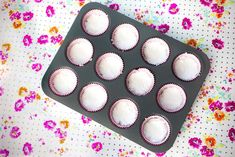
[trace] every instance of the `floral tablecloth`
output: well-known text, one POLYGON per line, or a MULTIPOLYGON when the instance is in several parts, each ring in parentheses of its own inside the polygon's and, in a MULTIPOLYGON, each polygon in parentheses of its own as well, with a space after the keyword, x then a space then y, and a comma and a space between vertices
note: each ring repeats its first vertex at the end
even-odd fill
POLYGON ((235 70, 235 0, 127 0, 98 0, 98 1, 150 27, 175 38, 180 41, 202 50, 207 54, 211 62, 210 72, 180 132, 172 148, 168 152, 157 153, 151 152, 134 143, 88 118, 45 96, 41 88, 41 79, 57 51, 82 6, 90 2, 87 0, 1 0, 0 5, 0 128, 0 156, 19 157, 23 156, 48 157, 60 156, 71 157, 150 157, 159 156, 176 157, 196 156, 233 157, 235 153, 235 70))

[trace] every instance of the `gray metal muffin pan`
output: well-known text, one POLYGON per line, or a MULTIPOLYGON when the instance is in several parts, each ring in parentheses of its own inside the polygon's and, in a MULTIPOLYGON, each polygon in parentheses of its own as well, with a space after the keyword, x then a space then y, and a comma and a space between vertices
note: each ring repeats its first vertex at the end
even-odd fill
POLYGON ((124 15, 110 9, 102 4, 96 3, 89 3, 83 7, 75 20, 64 41, 46 72, 42 80, 42 88, 47 96, 59 102, 80 113, 92 118, 95 121, 131 140, 140 145, 154 152, 163 152, 168 150, 173 144, 198 93, 209 71, 209 60, 204 53, 194 48, 180 42, 166 35, 160 33, 124 15), (169 120, 171 128, 171 133, 167 141, 160 145, 156 146, 149 144, 141 137, 140 128, 144 119, 155 114, 161 114, 169 120), (130 128, 122 129, 117 127, 110 121, 109 114, 109 109, 114 102, 121 98, 130 98, 136 102, 139 109, 139 116, 135 123, 130 128), (156 95, 158 91, 163 85, 168 83, 173 83, 182 87, 185 91, 187 97, 186 104, 183 109, 175 113, 168 113, 160 108, 156 100, 156 95), (98 82, 104 85, 108 93, 108 100, 106 106, 98 112, 92 113, 85 111, 81 106, 79 102, 79 94, 83 86, 93 82, 98 82), (53 71, 62 67, 69 67, 75 71, 78 77, 78 85, 71 95, 61 97, 54 94, 49 87, 49 78, 53 71), (128 74, 131 70, 140 67, 144 67, 149 69, 154 74, 155 80, 155 85, 151 91, 145 96, 135 96, 128 91, 125 84, 125 80, 128 74), (189 52, 197 56, 201 63, 201 75, 194 80, 188 82, 182 81, 175 76, 172 70, 172 64, 174 59, 180 54, 185 52, 189 52), (96 74, 95 67, 96 60, 97 60, 99 56, 107 52, 117 53, 124 60, 124 71, 118 78, 112 81, 106 81, 102 79, 96 74), (153 37, 157 37, 166 41, 170 48, 170 56, 166 62, 158 66, 154 66, 149 64, 144 61, 141 55, 141 47, 146 40, 153 37), (76 38, 86 38, 92 43, 94 50, 92 61, 81 67, 71 64, 66 57, 66 51, 69 44, 76 38), (139 30, 139 42, 133 49, 123 52, 115 48, 111 41, 111 36, 114 29, 119 25, 124 23, 128 23, 133 25, 139 30), (99 9, 108 14, 110 22, 107 31, 103 34, 99 36, 91 36, 84 32, 81 23, 83 15, 91 9, 99 9))

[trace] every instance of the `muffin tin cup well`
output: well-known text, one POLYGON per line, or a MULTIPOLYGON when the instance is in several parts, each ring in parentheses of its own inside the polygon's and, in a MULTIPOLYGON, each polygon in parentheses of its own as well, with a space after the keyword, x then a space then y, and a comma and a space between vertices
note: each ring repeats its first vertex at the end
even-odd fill
POLYGON ((87 3, 81 10, 64 40, 55 57, 46 72, 42 80, 42 88, 46 95, 51 98, 58 101, 72 109, 91 118, 95 121, 120 134, 130 140, 154 152, 164 152, 171 148, 197 95, 209 71, 209 60, 204 53, 194 48, 184 44, 170 37, 160 33, 132 19, 112 10, 105 6, 98 3, 87 3), (160 145, 156 146, 147 143, 142 137, 140 131, 141 125, 144 119, 152 115, 156 115, 157 114, 162 115, 168 119, 171 125, 171 133, 167 141, 160 145), (139 111, 138 119, 135 122, 131 127, 124 129, 119 128, 112 123, 109 118, 109 110, 112 104, 119 98, 130 98, 137 104, 139 111), (186 105, 179 111, 175 113, 169 113, 161 109, 161 108, 156 101, 156 94, 161 87, 169 82, 180 86, 184 89, 187 96, 186 105), (82 88, 91 82, 99 82, 104 86, 108 93, 108 99, 106 104, 102 110, 93 113, 85 111, 81 106, 78 97, 82 88), (76 88, 70 95, 61 97, 53 93, 48 85, 48 81, 51 73, 61 67, 68 67, 74 70, 78 76, 79 80, 79 84, 76 88), (144 67, 150 70, 153 74, 155 78, 155 84, 151 91, 146 96, 136 96, 130 93, 126 86, 126 78, 130 71, 140 67, 144 67), (189 82, 178 79, 174 74, 172 67, 172 63, 176 57, 185 52, 191 53, 194 55, 201 61, 201 74, 194 80, 189 82), (125 66, 121 75, 117 78, 115 80, 109 81, 101 79, 97 74, 95 69, 95 65, 98 58, 106 52, 113 52, 118 54, 122 59, 125 66), (163 39, 168 45, 170 49, 170 55, 166 62, 157 66, 147 64, 144 60, 141 53, 142 46, 144 42, 153 37, 157 37, 163 39), (71 64, 66 57, 67 46, 76 38, 86 38, 91 42, 94 48, 94 52, 92 60, 85 65, 81 67, 71 64), (111 40, 113 31, 117 26, 124 23, 128 23, 136 27, 139 33, 139 40, 135 47, 127 51, 123 52, 119 50, 113 45, 111 40), (97 36, 91 36, 84 32, 81 24, 84 14, 93 9, 99 9, 105 12, 109 17, 109 26, 104 34, 97 36))

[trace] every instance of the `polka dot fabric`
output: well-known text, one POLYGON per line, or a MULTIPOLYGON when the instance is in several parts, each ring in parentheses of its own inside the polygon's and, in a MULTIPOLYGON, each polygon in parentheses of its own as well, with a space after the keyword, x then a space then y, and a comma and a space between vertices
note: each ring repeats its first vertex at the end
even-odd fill
POLYGON ((194 1, 158 0, 128 0, 97 0, 97 1, 146 25, 205 52, 211 60, 210 72, 180 132, 173 146, 169 151, 160 153, 151 152, 117 134, 88 118, 45 96, 41 88, 41 79, 65 37, 81 7, 88 3, 88 0, 62 0, 58 1, 40 0, 25 0, 21 1, 9 0, 2 0, 0 4, 0 15, 1 19, 0 36, 0 130, 0 156, 6 157, 31 156, 100 157, 156 157, 165 156, 169 157, 180 156, 214 156, 233 157, 235 148, 235 67, 234 63, 235 49, 235 34, 234 30, 235 24, 235 0, 200 0, 194 1))

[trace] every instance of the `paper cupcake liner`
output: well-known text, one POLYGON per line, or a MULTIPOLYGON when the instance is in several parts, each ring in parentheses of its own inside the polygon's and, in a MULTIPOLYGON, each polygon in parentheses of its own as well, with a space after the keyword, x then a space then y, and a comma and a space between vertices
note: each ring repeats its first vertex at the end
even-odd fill
POLYGON ((100 111, 105 107, 107 103, 109 98, 107 89, 106 89, 104 85, 98 82, 91 82, 93 83, 89 83, 83 87, 81 89, 79 93, 79 101, 80 105, 84 110, 88 112, 93 113, 100 111), (96 110, 87 110, 87 108, 82 104, 81 100, 81 96, 83 93, 83 89, 88 86, 90 85, 98 85, 104 88, 106 92, 107 96, 107 100, 106 101, 100 109, 96 110))
POLYGON ((87 12, 83 15, 81 24, 82 26, 83 31, 87 34, 91 36, 99 36, 105 33, 108 29, 110 25, 110 19, 107 13, 104 11, 100 9, 93 9, 87 12), (108 24, 104 32, 102 32, 97 35, 95 35, 89 34, 85 28, 85 24, 84 24, 86 20, 89 16, 95 12, 96 11, 100 11, 104 12, 107 16, 109 21, 108 20, 108 24))
POLYGON ((51 73, 48 80, 48 84, 50 89, 54 94, 58 96, 63 97, 67 96, 73 93, 76 89, 78 85, 78 75, 77 74, 72 68, 64 66, 65 67, 62 67, 58 68, 51 73), (67 69, 72 71, 75 75, 77 79, 76 85, 74 89, 69 93, 62 95, 64 94, 60 94, 55 92, 57 90, 55 89, 54 88, 52 84, 51 79, 55 73, 61 71, 59 70, 64 70, 62 69, 67 69))
POLYGON ((65 55, 67 60, 72 64, 77 66, 81 67, 87 64, 91 61, 92 61, 92 60, 94 53, 94 47, 92 43, 87 39, 85 38, 77 38, 73 40, 72 41, 68 46, 66 51, 66 55, 65 55), (81 65, 73 63, 70 58, 68 52, 69 54, 70 49, 79 41, 76 41, 80 39, 84 39, 91 43, 93 51, 91 59, 85 63, 81 65))
POLYGON ((97 60, 95 65, 96 73, 100 78, 104 80, 111 81, 115 80, 123 73, 124 67, 124 63, 122 57, 117 54, 112 52, 107 52, 109 53, 106 53, 100 56, 99 57, 97 60), (112 79, 107 79, 103 78, 103 77, 99 72, 98 66, 101 60, 109 55, 110 54, 114 54, 120 57, 122 61, 122 70, 120 74, 116 77, 112 79))
POLYGON ((146 63, 154 66, 158 66, 167 62, 171 54, 170 48, 166 41, 160 38, 156 37, 152 37, 152 38, 147 39, 144 43, 141 48, 141 55, 143 59, 146 63), (165 41, 167 45, 169 50, 169 54, 166 60, 163 62, 159 64, 152 64, 148 62, 145 58, 144 53, 143 54, 144 50, 145 44, 151 40, 151 39, 155 39, 154 38, 160 39, 164 41, 164 43, 165 41))
POLYGON ((201 75, 202 69, 202 65, 201 67, 202 63, 201 62, 196 55, 193 54, 188 52, 183 52, 185 53, 182 53, 175 57, 172 64, 172 68, 174 76, 180 80, 184 82, 190 82, 195 80, 201 75), (193 79, 191 80, 184 80, 180 78, 175 74, 175 69, 174 71, 175 67, 175 62, 181 55, 185 55, 183 54, 190 54, 196 57, 200 64, 199 66, 200 70, 199 74, 193 79))
POLYGON ((146 118, 145 119, 142 123, 140 127, 140 133, 143 140, 147 143, 151 145, 158 146, 162 145, 168 140, 169 140, 170 135, 171 137, 171 126, 170 121, 164 116, 159 114, 155 114, 146 118), (143 127, 145 123, 151 119, 154 119, 156 117, 160 117, 164 119, 167 123, 168 124, 167 127, 169 131, 165 139, 160 143, 156 144, 152 143, 147 139, 144 137, 143 132, 143 127))
POLYGON ((126 78, 126 81, 125 82, 127 90, 132 94, 136 96, 145 96, 152 91, 155 85, 155 79, 156 79, 154 75, 150 70, 150 69, 142 67, 137 68, 133 69, 128 73, 128 74, 126 78), (153 84, 151 88, 150 90, 149 88, 149 90, 144 93, 146 94, 140 95, 136 94, 131 91, 128 86, 128 79, 132 73, 136 73, 135 72, 134 70, 139 71, 137 70, 142 70, 140 69, 147 70, 153 75, 148 75, 151 77, 153 76, 154 80, 153 78, 153 84))
POLYGON ((119 99, 115 100, 115 101, 111 106, 108 112, 109 112, 109 118, 112 124, 117 127, 123 129, 127 129, 134 125, 138 119, 139 117, 139 112, 140 114, 139 110, 140 111, 139 107, 135 101, 130 98, 123 98, 119 99), (130 125, 122 126, 116 123, 113 118, 112 113, 113 110, 116 105, 116 102, 120 100, 124 100, 123 99, 129 100, 135 104, 137 109, 137 115, 135 121, 130 125))
POLYGON ((128 51, 133 49, 138 45, 140 38, 139 31, 134 25, 127 23, 123 23, 119 25, 115 27, 115 28, 112 33, 111 40, 112 45, 119 50, 123 52, 128 51), (137 30, 138 34, 137 39, 138 37, 138 39, 135 45, 128 49, 121 49, 117 47, 114 43, 114 39, 112 38, 114 38, 114 34, 116 33, 118 27, 121 28, 119 27, 125 24, 127 24, 132 26, 137 30))

